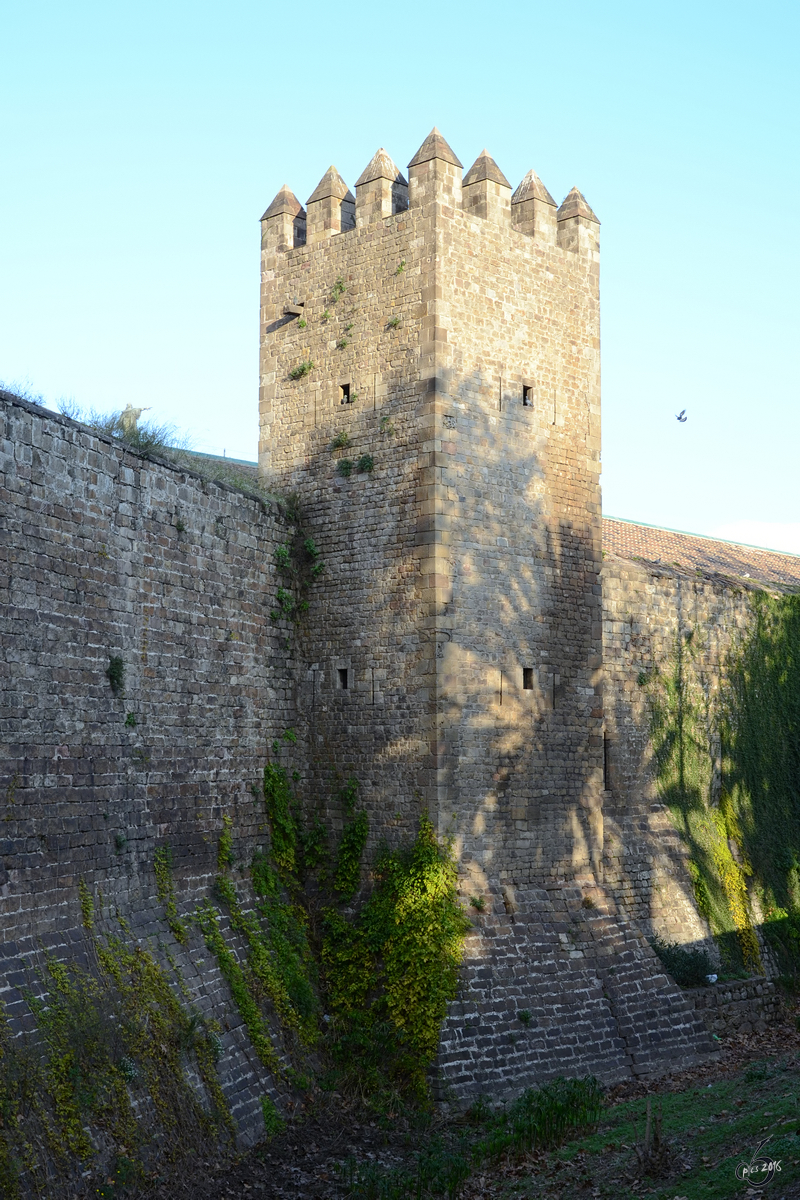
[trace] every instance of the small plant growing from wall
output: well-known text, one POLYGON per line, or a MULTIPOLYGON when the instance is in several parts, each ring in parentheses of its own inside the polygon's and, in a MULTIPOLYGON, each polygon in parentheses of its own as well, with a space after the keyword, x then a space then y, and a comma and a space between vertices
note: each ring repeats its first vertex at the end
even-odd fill
POLYGON ((354 327, 354 323, 352 321, 347 323, 344 327, 345 333, 346 333, 350 332, 353 328, 354 327))
POLYGON ((305 534, 299 508, 293 498, 287 516, 294 526, 291 539, 276 548, 274 557, 277 569, 282 578, 282 583, 275 594, 279 606, 270 613, 273 622, 283 618, 296 623, 308 611, 309 605, 307 594, 312 584, 318 579, 324 568, 320 553, 313 539, 305 534))
POLYGON ((476 911, 481 912, 485 911, 486 905, 485 897, 473 895, 474 896, 470 896, 470 904, 476 911))
POLYGON ((326 308, 323 312, 321 316, 321 321, 326 324, 330 319, 331 315, 330 311, 326 308))
POLYGON ((341 449, 346 449, 350 443, 350 439, 348 433, 345 431, 340 431, 335 436, 331 444, 331 450, 333 451, 341 449))
POLYGON ((132 712, 128 712, 124 723, 127 728, 136 728, 138 723, 135 714, 132 712))
POLYGON ((387 436, 394 436, 396 432, 395 426, 389 417, 382 417, 379 426, 381 433, 387 436))
POLYGON ((357 460, 356 469, 357 473, 371 473, 374 468, 374 460, 371 454, 364 454, 357 460))
POLYGON ((337 473, 344 478, 349 478, 353 470, 353 460, 345 458, 340 460, 337 465, 337 473))
POLYGON ((336 349, 342 350, 346 348, 348 344, 347 338, 342 337, 336 341, 336 349))
POLYGON ((391 329, 395 329, 399 327, 401 322, 399 316, 393 316, 388 320, 387 324, 387 328, 391 329))
POLYGON ((395 271, 395 275, 400 275, 404 271, 406 264, 406 260, 401 260, 397 267, 395 271))
POLYGON ((307 326, 307 322, 305 318, 301 318, 298 322, 298 327, 304 330, 307 326))
POLYGON ((342 276, 338 276, 333 286, 331 296, 331 302, 335 304, 342 295, 346 292, 347 288, 342 276))
POLYGON ((265 1130, 268 1137, 273 1137, 283 1130, 285 1123, 271 1098, 265 1095, 261 1097, 261 1106, 265 1130))
POLYGON ((122 656, 110 656, 109 664, 106 670, 106 674, 114 694, 121 694, 124 689, 125 664, 122 656))
POLYGON ((305 360, 290 370, 289 374, 289 378, 294 381, 301 379, 310 373, 314 368, 314 363, 310 360, 305 360))

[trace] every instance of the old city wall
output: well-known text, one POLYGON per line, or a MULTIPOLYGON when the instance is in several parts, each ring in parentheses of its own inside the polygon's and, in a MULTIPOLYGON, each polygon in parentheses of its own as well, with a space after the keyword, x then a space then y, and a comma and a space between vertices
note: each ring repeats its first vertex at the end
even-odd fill
MULTIPOLYGON (((686 676, 697 680, 704 701, 711 706, 719 694, 729 656, 753 628, 753 600, 760 590, 756 584, 682 570, 678 567, 633 562, 610 555, 603 562, 604 688, 606 732, 605 881, 624 911, 647 932, 675 942, 703 944, 714 958, 717 950, 707 922, 698 911, 689 866, 689 848, 680 835, 658 790, 651 734, 651 685, 655 672, 667 679, 677 671, 679 653, 686 676)), ((709 722, 708 734, 714 757, 714 730, 709 722)))
POLYGON ((575 190, 559 211, 533 172, 515 193, 486 153, 465 176, 450 147, 435 130, 409 164, 408 201, 388 191, 406 184, 384 152, 377 153, 351 195, 332 167, 309 201, 308 212, 283 188, 262 220, 262 370, 260 467, 269 486, 299 493, 327 566, 319 595, 321 618, 300 648, 308 670, 303 700, 320 783, 333 770, 357 772, 371 821, 372 839, 408 837, 422 808, 455 840, 465 904, 476 898, 462 992, 444 1027, 439 1067, 442 1094, 456 1098, 511 1090, 564 1071, 618 1078, 695 1060, 712 1049, 692 1006, 664 973, 642 934, 601 886, 603 847, 599 451, 599 336, 597 220, 575 190), (523 1031, 517 1012, 528 1010, 534 1017, 523 1031), (338 464, 345 456, 355 466, 348 478, 338 464), (366 453, 373 470, 354 469, 366 453))
POLYGON ((195 928, 183 946, 170 935, 154 871, 155 852, 169 844, 177 910, 184 914, 208 897, 215 874, 223 816, 231 819, 237 856, 248 859, 265 836, 263 804, 250 790, 260 777, 270 739, 293 723, 293 688, 283 641, 269 617, 276 589, 274 550, 287 531, 276 509, 226 486, 128 452, 121 445, 68 419, 4 396, 0 410, 0 502, 3 507, 1 597, 3 620, 0 824, 0 997, 14 1030, 31 1023, 24 990, 40 990, 44 956, 86 963, 90 957, 79 895, 80 880, 94 899, 99 927, 118 936, 124 919, 132 943, 148 947, 165 966, 164 946, 171 952, 189 1007, 218 1022, 223 1046, 219 1078, 242 1137, 255 1137, 263 1128, 259 1100, 274 1084, 256 1057, 216 964, 195 928), (112 656, 124 664, 124 686, 115 693, 107 673, 112 656))
MULTIPOLYGON (((262 220, 261 474, 271 491, 298 497, 305 525, 292 550, 305 572, 303 537, 312 536, 324 563, 304 622, 271 618, 285 578, 275 551, 291 542, 290 517, 278 506, 165 463, 147 461, 100 434, 10 397, 3 398, 4 611, 3 808, 0 830, 0 903, 5 961, 1 995, 13 1027, 21 1024, 45 954, 89 961, 80 883, 94 899, 99 928, 126 932, 180 977, 187 1003, 218 1024, 222 1044, 219 1077, 242 1138, 262 1130, 260 1100, 275 1093, 213 957, 193 925, 185 943, 172 938, 155 856, 169 844, 177 914, 189 914, 212 893, 225 817, 231 819, 233 877, 266 839, 263 801, 253 793, 273 738, 293 726, 303 796, 336 832, 348 818, 337 792, 353 776, 371 821, 365 866, 380 841, 407 842, 427 811, 458 853, 463 903, 472 917, 461 988, 444 1025, 438 1066, 440 1095, 458 1099, 509 1092, 563 1072, 617 1079, 693 1062, 713 1052, 702 1016, 661 968, 645 935, 699 942, 710 933, 694 903, 686 852, 658 796, 652 768, 645 686, 688 629, 701 631, 692 650, 713 689, 724 657, 751 620, 747 588, 607 557, 601 625, 597 221, 577 191, 559 210, 532 172, 514 193, 486 154, 466 175, 440 135, 432 134, 412 161, 409 185, 381 151, 351 193, 331 168, 304 210, 284 188, 262 220), (124 687, 115 691, 107 674, 113 658, 124 664, 124 687)), ((219 917, 239 959, 247 950, 219 917)))
MULTIPOLYGON (((314 211, 338 197, 309 202, 307 243, 282 242, 285 215, 268 210, 262 223, 262 325, 260 466, 269 487, 300 495, 309 527, 326 563, 315 595, 315 620, 297 648, 306 671, 299 702, 311 729, 312 765, 320 796, 330 795, 330 776, 357 777, 372 820, 371 849, 380 838, 407 835, 426 806, 433 773, 431 727, 435 688, 433 640, 430 633, 431 585, 420 566, 420 520, 425 504, 421 474, 431 454, 433 407, 428 383, 434 374, 432 212, 402 207, 384 216, 373 208, 371 181, 360 188, 359 223, 319 230, 314 211), (305 376, 290 378, 305 363, 314 363, 305 376), (368 455, 373 469, 358 469, 368 455), (296 300, 299 313, 285 311, 296 300)), ((335 802, 328 816, 336 824, 342 817, 335 802)), ((337 177, 328 183, 343 196, 346 190, 337 177)))

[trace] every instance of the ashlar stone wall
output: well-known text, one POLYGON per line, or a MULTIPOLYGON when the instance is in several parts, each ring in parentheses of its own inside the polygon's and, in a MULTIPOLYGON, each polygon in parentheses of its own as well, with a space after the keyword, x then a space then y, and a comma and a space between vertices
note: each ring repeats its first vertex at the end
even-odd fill
POLYGON ((582 888, 603 884, 603 790, 598 221, 577 189, 558 208, 532 171, 515 191, 486 152, 467 173, 436 129, 409 163, 408 184, 384 150, 377 153, 351 192, 331 167, 304 208, 286 187, 279 192, 262 220, 261 472, 268 486, 298 494, 327 567, 320 591, 321 617, 298 647, 305 682, 301 690, 317 797, 331 796, 330 775, 356 773, 371 823, 370 844, 412 836, 420 810, 429 812, 458 855, 464 899, 477 921, 466 974, 469 1012, 456 1007, 445 1032, 439 1076, 444 1093, 459 1097, 523 1086, 568 1063, 574 1073, 595 1069, 608 1078, 661 1069, 712 1052, 706 1031, 613 897, 602 896, 603 936, 587 917, 588 949, 563 948, 570 924, 563 916, 582 888), (507 1051, 517 1006, 538 1014, 528 1051, 507 1051), (575 1015, 585 1002, 597 1008, 599 1024, 575 1015))
POLYGON ((651 738, 648 683, 656 669, 668 675, 673 671, 678 645, 694 659, 696 672, 711 702, 719 693, 727 658, 753 626, 753 598, 759 591, 758 583, 668 566, 625 560, 611 553, 603 561, 603 589, 606 764, 604 880, 622 908, 647 934, 657 934, 669 941, 705 944, 713 958, 718 954, 707 923, 698 911, 688 867, 688 848, 677 831, 657 790, 651 738))
MULTIPOLYGON (((0 400, 0 630, 0 1000, 15 1032, 30 1018, 24 990, 40 991, 43 955, 87 963, 91 955, 82 921, 79 881, 95 900, 98 928, 120 936, 122 917, 134 942, 147 946, 168 971, 167 950, 188 989, 186 1003, 220 1024, 220 1079, 242 1138, 256 1138, 264 1131, 259 1096, 274 1093, 274 1081, 255 1056, 224 980, 195 928, 184 947, 170 936, 154 873, 155 852, 170 845, 177 910, 183 915, 208 896, 217 868, 217 848, 224 815, 231 818, 237 856, 246 862, 265 836, 263 804, 250 789, 261 778, 269 742, 294 721, 293 683, 283 641, 269 617, 278 584, 273 553, 287 532, 278 511, 250 496, 163 463, 148 461, 79 424, 4 394, 0 400), (124 688, 113 691, 107 673, 112 656, 124 662, 124 688)), ((243 949, 228 931, 235 952, 243 949)))

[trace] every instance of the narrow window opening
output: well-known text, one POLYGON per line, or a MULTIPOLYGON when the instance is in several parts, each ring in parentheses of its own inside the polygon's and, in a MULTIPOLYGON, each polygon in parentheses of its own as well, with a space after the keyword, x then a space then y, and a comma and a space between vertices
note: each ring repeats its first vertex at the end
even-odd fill
POLYGON ((499 676, 499 704, 502 705, 503 703, 503 673, 504 672, 500 671, 499 676))
POLYGON ((523 690, 533 690, 533 668, 529 667, 523 667, 523 690))
POLYGON ((340 403, 345 404, 350 403, 351 391, 351 387, 349 383, 347 384, 340 385, 340 403))
POLYGON ((348 690, 349 684, 349 673, 348 668, 339 668, 338 671, 339 688, 343 690, 348 690))
POLYGON ((533 407, 533 388, 529 385, 523 385, 522 392, 522 404, 526 407, 533 407))
POLYGON ((603 787, 605 791, 610 790, 610 742, 608 736, 604 732, 603 737, 603 787))

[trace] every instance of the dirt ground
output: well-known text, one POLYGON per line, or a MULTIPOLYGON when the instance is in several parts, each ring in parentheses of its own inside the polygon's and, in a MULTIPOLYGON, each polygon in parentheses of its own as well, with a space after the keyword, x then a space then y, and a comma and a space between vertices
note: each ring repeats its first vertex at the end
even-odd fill
MULTIPOLYGON (((171 1175, 135 1191, 137 1200, 240 1200, 263 1198, 273 1200, 345 1200, 347 1193, 336 1167, 352 1156, 363 1164, 399 1165, 412 1157, 421 1135, 410 1128, 383 1128, 365 1112, 337 1096, 319 1094, 307 1112, 293 1121, 284 1132, 236 1158, 199 1157, 185 1162, 171 1175)), ((602 1147, 537 1154, 512 1162, 497 1162, 476 1172, 460 1194, 459 1200, 488 1200, 492 1198, 533 1196, 572 1200, 579 1198, 657 1196, 672 1200, 689 1200, 696 1196, 766 1196, 768 1200, 793 1200, 800 1195, 800 1182, 793 1183, 791 1169, 765 1187, 749 1188, 727 1172, 724 1180, 694 1180, 689 1169, 691 1154, 676 1158, 675 1180, 638 1178, 635 1172, 620 1175, 620 1154, 632 1147, 610 1141, 604 1158, 602 1147)), ((625 1082, 607 1091, 611 1113, 625 1113, 649 1094, 668 1105, 671 1094, 699 1095, 699 1088, 742 1089, 736 1112, 748 1112, 750 1095, 753 1104, 760 1103, 748 1077, 768 1079, 772 1067, 752 1068, 751 1063, 780 1063, 782 1092, 800 1085, 800 1036, 794 1014, 787 1009, 782 1018, 765 1032, 728 1039, 720 1044, 720 1061, 655 1080, 625 1082)), ((790 1131, 797 1137, 800 1161, 800 1117, 790 1131)), ((774 1103, 765 1090, 762 1107, 774 1103)), ((707 1166, 706 1157, 697 1153, 697 1162, 707 1166)), ((434 1117, 434 1127, 444 1128, 444 1122, 434 1117)))

